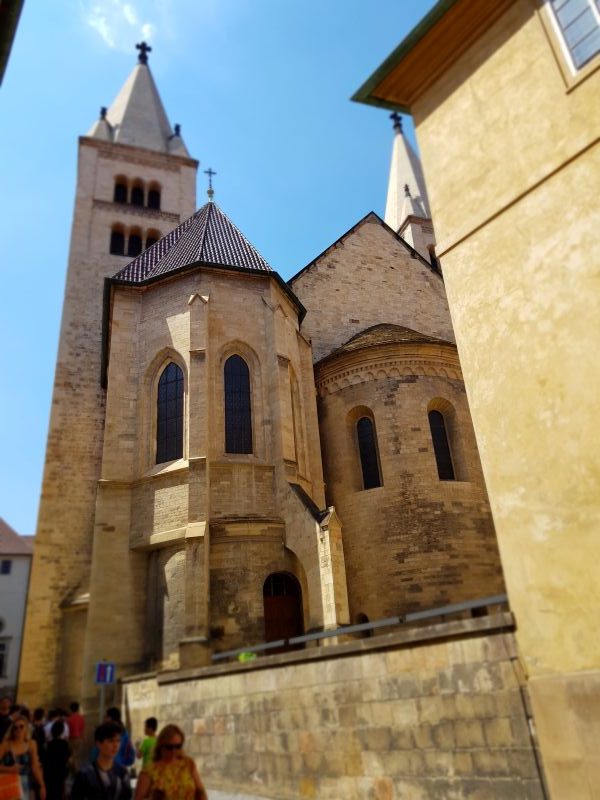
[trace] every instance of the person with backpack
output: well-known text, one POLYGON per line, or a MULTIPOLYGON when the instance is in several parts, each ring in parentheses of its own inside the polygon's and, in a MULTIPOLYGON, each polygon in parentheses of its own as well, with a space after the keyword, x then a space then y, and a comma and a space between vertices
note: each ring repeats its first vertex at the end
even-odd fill
MULTIPOLYGON (((105 723, 111 722, 119 726, 121 733, 120 746, 114 758, 114 765, 127 768, 131 767, 135 762, 136 755, 135 748, 127 731, 121 720, 121 713, 119 707, 110 707, 105 713, 105 723)), ((92 749, 91 758, 94 762, 98 755, 98 749, 96 745, 92 749)))

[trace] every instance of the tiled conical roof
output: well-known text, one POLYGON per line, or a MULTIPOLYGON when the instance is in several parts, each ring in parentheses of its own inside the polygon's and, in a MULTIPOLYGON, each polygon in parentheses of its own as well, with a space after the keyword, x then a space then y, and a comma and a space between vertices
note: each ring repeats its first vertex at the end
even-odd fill
POLYGON ((131 283, 141 283, 164 276, 198 262, 252 270, 272 271, 270 266, 227 216, 220 209, 214 202, 208 202, 188 219, 137 257, 115 275, 113 280, 131 283))

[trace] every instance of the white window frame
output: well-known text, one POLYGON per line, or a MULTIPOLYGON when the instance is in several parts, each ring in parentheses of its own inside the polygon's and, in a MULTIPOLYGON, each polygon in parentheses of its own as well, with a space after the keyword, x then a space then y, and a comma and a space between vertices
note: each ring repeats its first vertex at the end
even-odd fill
MULTIPOLYGON (((586 69, 591 62, 598 57, 600 53, 600 49, 589 58, 585 63, 580 66, 576 66, 573 57, 572 52, 565 38, 565 36, 551 2, 551 0, 546 0, 546 4, 550 20, 555 36, 559 43, 562 54, 564 59, 568 65, 572 75, 576 75, 582 70, 586 69)), ((600 9, 597 4, 598 0, 586 0, 594 15, 600 28, 600 9)))

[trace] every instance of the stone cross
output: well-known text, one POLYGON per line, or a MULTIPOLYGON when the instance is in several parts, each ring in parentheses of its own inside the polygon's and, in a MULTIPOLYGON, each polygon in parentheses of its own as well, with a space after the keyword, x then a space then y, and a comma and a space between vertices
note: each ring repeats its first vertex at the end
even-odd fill
POLYGON ((393 112, 390 116, 394 123, 394 130, 402 134, 402 119, 401 115, 397 112, 393 112))
POLYGON ((148 60, 148 54, 152 49, 146 42, 142 41, 141 43, 136 44, 136 48, 140 51, 138 55, 138 59, 139 63, 143 64, 147 64, 148 60))
POLYGON ((213 169, 209 167, 209 169, 203 172, 208 175, 209 183, 209 187, 207 191, 208 196, 211 201, 214 195, 214 191, 212 185, 212 177, 217 174, 213 169))

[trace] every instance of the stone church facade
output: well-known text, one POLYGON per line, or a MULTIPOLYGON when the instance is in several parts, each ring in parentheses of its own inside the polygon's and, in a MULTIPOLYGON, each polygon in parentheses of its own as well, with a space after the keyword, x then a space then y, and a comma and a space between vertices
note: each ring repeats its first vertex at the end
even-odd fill
POLYGON ((386 221, 371 212, 287 283, 281 279, 212 199, 195 211, 196 160, 189 156, 178 126, 171 130, 142 49, 139 62, 114 102, 79 142, 78 179, 70 255, 20 680, 20 695, 28 702, 44 704, 76 697, 95 703, 94 663, 114 660, 119 676, 209 664, 213 653, 503 592, 500 563, 440 270, 434 255, 433 231, 419 163, 397 120, 386 221))

